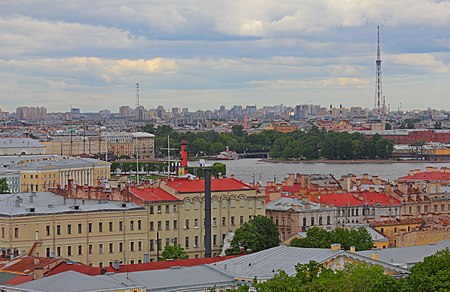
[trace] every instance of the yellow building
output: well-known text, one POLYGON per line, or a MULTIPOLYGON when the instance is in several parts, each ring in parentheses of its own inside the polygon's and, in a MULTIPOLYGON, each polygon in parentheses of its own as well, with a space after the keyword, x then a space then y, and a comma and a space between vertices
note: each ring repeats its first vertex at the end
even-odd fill
POLYGON ((148 213, 144 208, 132 203, 75 199, 69 199, 47 192, 40 193, 24 193, 4 196, 0 197, 0 226, 1 230, 0 247, 4 252, 4 256, 32 255, 50 257, 54 256, 67 258, 74 261, 96 266, 112 265, 114 261, 131 264, 147 261, 148 239, 147 225, 148 221, 148 213))
POLYGON ((377 221, 371 222, 371 226, 376 230, 389 238, 389 247, 397 247, 396 240, 396 236, 410 232, 415 231, 420 229, 420 227, 424 225, 424 220, 419 218, 412 218, 408 219, 401 219, 393 220, 377 221))
POLYGON ((95 159, 54 156, 38 157, 40 156, 31 157, 20 161, 15 165, 10 166, 11 169, 20 171, 20 186, 21 192, 38 192, 45 191, 49 188, 54 188, 59 185, 63 187, 67 185, 69 179, 73 179, 75 184, 80 185, 96 186, 101 181, 109 178, 110 174, 110 163, 95 159))

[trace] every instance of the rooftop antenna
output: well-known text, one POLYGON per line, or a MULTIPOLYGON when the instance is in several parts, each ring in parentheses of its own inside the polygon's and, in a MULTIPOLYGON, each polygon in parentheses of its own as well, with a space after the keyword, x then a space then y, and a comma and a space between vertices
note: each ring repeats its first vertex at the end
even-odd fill
POLYGON ((167 139, 167 148, 161 148, 161 150, 167 150, 167 161, 168 165, 167 168, 168 178, 170 175, 170 151, 172 150, 176 151, 178 149, 172 148, 170 148, 170 137, 168 134, 167 139))

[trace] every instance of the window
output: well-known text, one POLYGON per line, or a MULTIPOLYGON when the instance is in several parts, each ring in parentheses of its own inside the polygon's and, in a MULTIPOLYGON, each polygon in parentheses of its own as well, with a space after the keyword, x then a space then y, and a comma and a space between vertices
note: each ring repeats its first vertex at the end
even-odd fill
POLYGON ((213 209, 217 209, 218 208, 218 204, 219 204, 217 200, 218 199, 213 199, 212 202, 212 207, 213 209))
POLYGON ((217 244, 217 235, 213 235, 213 245, 216 246, 217 244))
POLYGON ((137 225, 138 230, 142 230, 142 220, 138 220, 137 222, 138 226, 137 225))
POLYGON ((160 214, 161 214, 161 206, 159 206, 161 205, 157 206, 157 213, 160 214))
POLYGON ((152 241, 151 239, 149 243, 150 247, 149 246, 150 250, 150 251, 154 251, 154 241, 152 238, 152 241))
POLYGON ((437 212, 438 210, 438 205, 434 205, 434 211, 437 212))
POLYGON ((158 239, 157 242, 157 246, 158 250, 162 250, 162 244, 161 239, 158 239))
POLYGON ((142 241, 138 241, 138 251, 142 251, 142 241))
POLYGON ((195 236, 194 239, 194 247, 198 247, 199 246, 198 242, 199 240, 199 236, 195 236))
POLYGON ((82 245, 78 245, 78 255, 82 255, 82 245))
POLYGON ((158 231, 161 231, 162 229, 162 221, 158 221, 157 224, 158 231))
POLYGON ((428 206, 424 206, 424 212, 428 212, 428 206))
POLYGON ((169 246, 170 244, 170 238, 166 238, 165 241, 165 246, 169 246))
POLYGON ((199 201, 195 201, 194 204, 194 208, 195 210, 199 210, 200 208, 200 202, 199 201))
POLYGON ((227 206, 227 198, 222 198, 222 208, 226 208, 227 206))
POLYGON ((72 256, 72 247, 69 245, 67 248, 67 254, 68 256, 72 256))
POLYGON ((246 198, 242 197, 240 199, 240 208, 243 208, 245 205, 245 199, 246 198))
POLYGON ((199 228, 198 222, 198 218, 195 218, 194 221, 194 228, 199 228))
POLYGON ((82 224, 78 224, 78 233, 81 234, 82 232, 82 224))
POLYGON ((59 245, 57 248, 57 257, 61 257, 61 248, 59 245))
POLYGON ((51 252, 50 247, 47 247, 46 250, 46 257, 50 257, 51 256, 50 253, 51 252))
POLYGON ((93 248, 92 244, 89 244, 88 247, 88 254, 92 254, 92 250, 93 248))
POLYGON ((170 221, 168 220, 166 220, 165 224, 165 228, 166 230, 170 230, 170 221))
POLYGON ((150 214, 154 214, 154 207, 152 206, 151 205, 149 210, 150 214))
POLYGON ((175 230, 178 229, 177 222, 177 220, 174 220, 173 223, 173 227, 175 230))
POLYGON ((310 222, 311 220, 311 226, 314 226, 314 217, 311 217, 310 222))
POLYGON ((410 215, 412 212, 412 207, 410 205, 409 210, 410 215))
POLYGON ((57 225, 56 231, 57 235, 61 235, 61 225, 57 225))
POLYGON ((190 201, 186 200, 188 201, 185 201, 185 210, 188 211, 190 210, 190 205, 191 205, 190 201))
POLYGON ((119 252, 123 252, 123 242, 119 242, 119 252))
POLYGON ((254 207, 254 201, 253 200, 249 200, 248 203, 248 205, 249 209, 253 209, 254 207))
POLYGON ((131 241, 130 244, 130 251, 134 251, 135 247, 134 241, 131 241))
POLYGON ((420 213, 421 211, 421 206, 417 206, 417 212, 420 213))
POLYGON ((215 216, 212 220, 212 226, 217 226, 217 221, 215 216))
POLYGON ((235 219, 234 221, 235 217, 233 216, 231 216, 230 221, 232 226, 236 225, 235 224, 235 219))
POLYGON ((50 227, 48 224, 46 227, 46 235, 49 236, 50 236, 50 227))
POLYGON ((99 231, 100 233, 103 232, 103 224, 104 223, 100 222, 98 224, 99 231))
POLYGON ((123 231, 123 221, 119 221, 119 231, 123 231))
POLYGON ((130 223, 130 230, 133 231, 134 229, 134 220, 131 220, 130 223))
POLYGON ((177 205, 173 205, 173 212, 176 213, 178 212, 178 208, 177 205))
POLYGON ((92 223, 89 223, 88 226, 88 232, 91 233, 92 231, 92 223))
POLYGON ((67 233, 70 234, 72 233, 71 226, 71 224, 68 224, 67 227, 67 233))
POLYGON ((184 229, 189 229, 189 219, 185 219, 185 222, 184 229))
POLYGON ((19 228, 15 227, 17 228, 14 228, 14 230, 15 238, 19 238, 19 228))
POLYGON ((226 234, 222 234, 222 244, 223 244, 225 240, 226 234))
POLYGON ((330 216, 327 216, 327 225, 330 225, 331 224, 331 220, 330 216))
POLYGON ((322 219, 323 221, 322 216, 320 216, 319 219, 319 225, 322 225, 323 224, 322 219))
POLYGON ((282 226, 286 225, 285 224, 285 219, 286 218, 282 217, 282 226))
POLYGON ((226 217, 222 217, 222 226, 226 226, 226 217))
POLYGON ((240 225, 243 225, 244 223, 244 216, 240 216, 240 225))
POLYGON ((154 223, 152 220, 150 223, 150 231, 154 231, 154 223))
POLYGON ((385 234, 384 233, 384 228, 382 228, 380 229, 381 233, 385 234))
POLYGON ((113 243, 109 243, 108 248, 108 250, 110 254, 113 253, 113 243))
POLYGON ((170 207, 171 206, 167 205, 165 207, 165 212, 166 214, 170 213, 170 207))
POLYGON ((113 222, 109 222, 109 232, 113 232, 113 222))
POLYGON ((103 252, 103 244, 99 244, 99 253, 102 254, 103 252))
POLYGON ((2 227, 2 238, 5 238, 5 227, 2 227))
POLYGON ((306 220, 308 219, 304 218, 303 219, 303 225, 301 226, 307 226, 306 220))
POLYGON ((185 248, 189 248, 189 237, 185 237, 185 248))

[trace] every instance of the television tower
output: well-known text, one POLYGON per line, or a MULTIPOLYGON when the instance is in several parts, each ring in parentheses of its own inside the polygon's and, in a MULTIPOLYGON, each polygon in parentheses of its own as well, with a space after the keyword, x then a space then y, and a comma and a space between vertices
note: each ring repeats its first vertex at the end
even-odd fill
POLYGON ((140 103, 140 84, 138 83, 135 84, 136 92, 136 109, 139 109, 140 103))
POLYGON ((382 90, 381 66, 380 40, 379 25, 379 24, 377 26, 377 49, 376 70, 376 78, 375 99, 375 106, 374 108, 379 116, 384 115, 385 107, 385 98, 383 97, 382 90))

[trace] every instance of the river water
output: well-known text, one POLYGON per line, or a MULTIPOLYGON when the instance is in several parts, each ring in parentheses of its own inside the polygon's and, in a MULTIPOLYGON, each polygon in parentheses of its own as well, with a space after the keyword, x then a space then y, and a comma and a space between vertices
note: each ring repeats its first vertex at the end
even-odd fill
MULTIPOLYGON (((260 182, 273 181, 275 179, 279 182, 290 173, 317 174, 333 174, 336 178, 340 178, 344 174, 352 173, 358 175, 365 173, 372 175, 377 175, 381 178, 390 180, 402 176, 407 175, 409 170, 414 169, 418 169, 425 170, 426 166, 445 167, 450 167, 450 163, 444 163, 406 162, 384 163, 301 163, 273 163, 261 161, 260 159, 239 159, 241 160, 217 161, 227 165, 227 176, 234 174, 235 177, 245 182, 252 182, 253 180, 260 182)), ((189 165, 198 166, 199 162, 189 162, 189 165)), ((212 165, 215 161, 206 161, 206 165, 212 165)))

